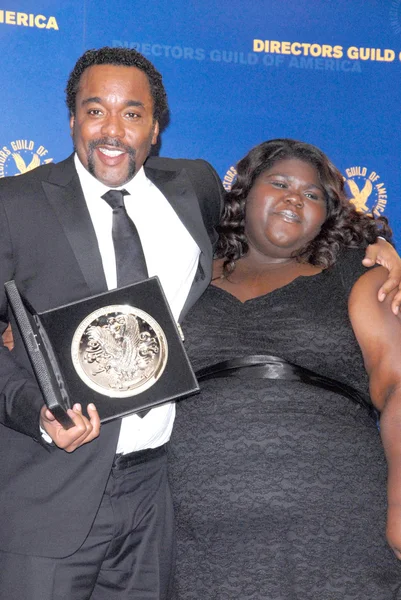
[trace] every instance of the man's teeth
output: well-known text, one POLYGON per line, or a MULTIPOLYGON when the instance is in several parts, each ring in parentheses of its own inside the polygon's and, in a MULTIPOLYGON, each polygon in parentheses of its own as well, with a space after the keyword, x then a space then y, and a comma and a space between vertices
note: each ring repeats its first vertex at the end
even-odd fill
POLYGON ((119 156, 124 153, 123 151, 119 150, 112 150, 105 148, 99 147, 99 151, 107 156, 112 157, 114 157, 119 156))

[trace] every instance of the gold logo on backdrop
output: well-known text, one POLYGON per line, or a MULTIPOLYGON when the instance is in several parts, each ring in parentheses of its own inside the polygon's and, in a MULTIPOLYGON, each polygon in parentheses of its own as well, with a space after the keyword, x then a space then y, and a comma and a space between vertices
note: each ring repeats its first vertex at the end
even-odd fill
POLYGON ((35 27, 41 29, 53 29, 58 31, 59 27, 55 16, 47 17, 41 14, 26 13, 7 10, 0 10, 0 24, 15 26, 35 27))
POLYGON ((17 176, 29 172, 42 164, 46 164, 54 160, 48 157, 48 150, 42 145, 38 145, 32 140, 17 139, 11 142, 7 145, 0 148, 0 177, 13 176, 17 176))
POLYGON ((16 174, 22 174, 34 169, 35 168, 40 165, 40 158, 35 152, 31 161, 27 166, 24 159, 19 153, 12 153, 12 156, 15 162, 16 166, 19 171, 20 172, 16 174))
POLYGON ((222 181, 224 189, 227 191, 230 191, 232 186, 236 179, 237 173, 237 169, 233 166, 231 166, 227 171, 222 181))
POLYGON ((358 211, 363 212, 369 212, 369 207, 367 206, 367 202, 372 192, 373 188, 372 183, 369 179, 365 181, 364 187, 360 190, 356 182, 352 179, 348 179, 347 183, 352 194, 350 200, 355 206, 358 211))
POLYGON ((363 166, 353 166, 345 170, 346 175, 344 179, 349 192, 349 199, 355 206, 358 211, 366 214, 378 216, 384 212, 387 204, 387 190, 385 184, 378 173, 374 171, 369 172, 367 167, 363 166))

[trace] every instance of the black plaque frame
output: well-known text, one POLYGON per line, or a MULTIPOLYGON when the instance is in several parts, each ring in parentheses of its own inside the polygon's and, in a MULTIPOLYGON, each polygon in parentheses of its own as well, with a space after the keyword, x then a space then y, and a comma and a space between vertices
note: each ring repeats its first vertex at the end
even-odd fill
POLYGON ((6 282, 5 288, 8 299, 45 402, 56 418, 67 429, 73 424, 66 411, 76 402, 80 402, 84 410, 90 402, 95 403, 102 423, 147 409, 197 393, 199 389, 198 383, 184 348, 181 337, 159 281, 155 276, 142 282, 110 291, 46 311, 37 313, 20 294, 14 281, 6 282), (167 363, 159 379, 149 388, 144 391, 125 398, 120 398, 104 395, 87 386, 77 373, 73 364, 71 352, 71 344, 75 331, 82 321, 94 311, 110 305, 127 305, 144 311, 154 318, 164 331, 167 340, 168 350, 167 363))

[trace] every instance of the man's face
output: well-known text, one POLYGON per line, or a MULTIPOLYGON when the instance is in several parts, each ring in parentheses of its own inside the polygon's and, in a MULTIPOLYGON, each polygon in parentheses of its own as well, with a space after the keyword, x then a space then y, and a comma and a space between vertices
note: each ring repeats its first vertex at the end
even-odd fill
POLYGON ((82 164, 97 179, 109 187, 118 187, 130 181, 141 167, 149 154, 151 146, 156 143, 159 131, 159 124, 153 120, 153 101, 148 80, 146 74, 135 67, 108 65, 96 65, 85 70, 81 77, 76 98, 76 111, 69 121, 75 149, 82 164))

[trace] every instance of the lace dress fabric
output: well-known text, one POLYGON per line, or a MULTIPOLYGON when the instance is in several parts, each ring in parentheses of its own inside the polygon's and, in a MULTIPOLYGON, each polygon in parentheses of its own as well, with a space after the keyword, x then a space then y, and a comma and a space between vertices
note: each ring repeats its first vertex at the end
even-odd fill
MULTIPOLYGON (((203 381, 199 396, 179 402, 170 450, 170 474, 177 521, 177 565, 172 600, 380 600, 401 599, 401 566, 385 541, 386 491, 386 464, 377 427, 367 411, 341 395, 297 382, 243 378, 239 375, 203 381)), ((186 347, 195 370, 223 360, 255 354, 274 354, 318 373, 341 380, 367 394, 368 384, 361 354, 350 325, 347 308, 348 297, 353 284, 364 270, 361 251, 348 250, 334 267, 312 277, 300 277, 284 287, 244 303, 222 290, 211 285, 183 323, 186 347)))

